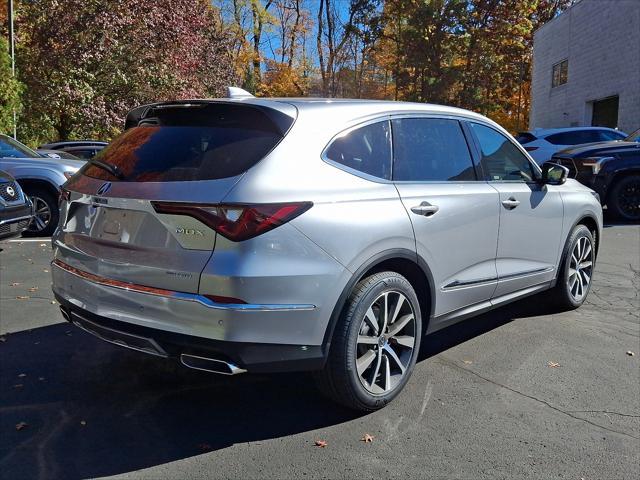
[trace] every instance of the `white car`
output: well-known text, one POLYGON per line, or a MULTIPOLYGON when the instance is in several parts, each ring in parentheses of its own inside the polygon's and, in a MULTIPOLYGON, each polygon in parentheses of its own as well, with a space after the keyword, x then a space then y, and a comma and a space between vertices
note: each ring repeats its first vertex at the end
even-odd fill
POLYGON ((527 132, 519 132, 516 137, 518 141, 529 153, 532 158, 540 165, 551 159, 554 153, 574 145, 625 139, 628 135, 621 131, 605 127, 571 127, 571 128, 537 129, 527 132))

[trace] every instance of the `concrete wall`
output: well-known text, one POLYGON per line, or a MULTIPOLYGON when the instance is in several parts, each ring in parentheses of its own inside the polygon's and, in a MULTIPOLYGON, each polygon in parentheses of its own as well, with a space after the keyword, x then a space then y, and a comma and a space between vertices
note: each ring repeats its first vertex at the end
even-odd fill
POLYGON ((561 15, 543 26, 534 34, 532 90, 530 128, 549 128, 591 125, 592 101, 619 95, 618 128, 629 133, 640 126, 640 0, 581 0, 561 15), (568 83, 552 88, 552 66, 564 59, 568 59, 568 83))

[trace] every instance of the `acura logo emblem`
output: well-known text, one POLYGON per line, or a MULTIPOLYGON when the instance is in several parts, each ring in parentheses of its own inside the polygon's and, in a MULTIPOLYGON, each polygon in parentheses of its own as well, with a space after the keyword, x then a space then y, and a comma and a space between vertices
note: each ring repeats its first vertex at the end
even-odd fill
POLYGON ((9 186, 6 188, 6 192, 10 197, 14 197, 15 195, 15 191, 13 187, 9 186))
POLYGON ((112 185, 111 182, 106 182, 102 184, 97 191, 98 196, 99 195, 103 195, 107 193, 110 189, 112 185))

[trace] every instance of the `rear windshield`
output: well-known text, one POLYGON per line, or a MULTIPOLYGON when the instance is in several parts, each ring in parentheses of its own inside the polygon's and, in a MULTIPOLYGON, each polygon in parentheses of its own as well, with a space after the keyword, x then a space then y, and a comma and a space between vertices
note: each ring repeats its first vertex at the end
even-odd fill
POLYGON ((89 162, 81 169, 83 174, 95 178, 113 181, 156 182, 208 180, 232 177, 245 172, 271 151, 282 139, 295 119, 275 110, 256 106, 207 103, 192 105, 164 105, 152 107, 138 121, 137 126, 128 129, 94 157, 95 163, 89 162))

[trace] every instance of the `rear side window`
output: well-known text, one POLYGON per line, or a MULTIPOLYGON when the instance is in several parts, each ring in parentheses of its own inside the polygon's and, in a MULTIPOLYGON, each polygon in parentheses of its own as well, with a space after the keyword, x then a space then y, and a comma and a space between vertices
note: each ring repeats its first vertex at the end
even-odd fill
POLYGON ((271 151, 283 138, 294 119, 278 111, 256 106, 208 103, 193 105, 164 105, 152 108, 138 121, 138 125, 127 130, 96 155, 97 162, 114 166, 120 175, 115 175, 89 161, 80 171, 85 175, 99 179, 141 182, 193 181, 217 179, 235 176, 245 172, 271 151))
POLYGON ((469 181, 476 180, 476 175, 468 147, 459 122, 455 120, 428 118, 410 118, 393 120, 394 170, 393 179, 399 181, 469 181))
POLYGON ((516 140, 522 145, 524 145, 533 141, 537 139, 538 138, 534 135, 528 132, 519 132, 515 137, 516 140))
POLYGON ((549 143, 556 145, 575 145, 602 141, 603 138, 600 131, 596 130, 577 130, 575 131, 563 132, 547 136, 546 139, 549 143))
POLYGON ((338 136, 330 145, 324 153, 325 158, 339 164, 372 176, 383 179, 391 180, 391 135, 388 121, 382 121, 351 130, 338 136))

